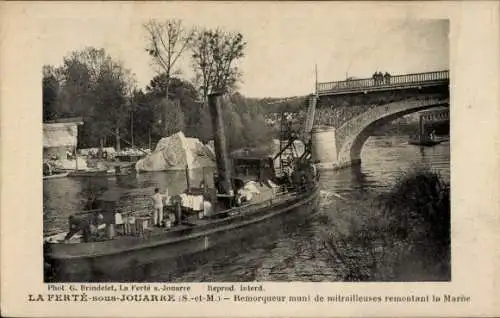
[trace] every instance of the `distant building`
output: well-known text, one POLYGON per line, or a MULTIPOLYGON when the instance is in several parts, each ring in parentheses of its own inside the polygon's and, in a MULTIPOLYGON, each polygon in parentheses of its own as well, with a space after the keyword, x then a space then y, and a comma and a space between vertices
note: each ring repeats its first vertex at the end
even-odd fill
POLYGON ((66 159, 68 152, 74 154, 77 146, 78 138, 78 126, 83 124, 82 118, 78 117, 74 118, 67 118, 43 123, 43 160, 50 159, 66 159))

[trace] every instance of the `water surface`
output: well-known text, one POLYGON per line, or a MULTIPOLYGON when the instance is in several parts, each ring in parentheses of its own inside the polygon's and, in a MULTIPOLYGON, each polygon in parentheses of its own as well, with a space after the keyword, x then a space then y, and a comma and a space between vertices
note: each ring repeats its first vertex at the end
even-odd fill
MULTIPOLYGON (((310 217, 296 228, 287 232, 277 231, 275 238, 257 237, 244 244, 234 244, 231 248, 211 255, 188 270, 176 274, 175 281, 292 281, 335 281, 340 279, 319 235, 324 226, 317 216, 323 213, 335 219, 335 205, 339 203, 333 193, 354 202, 361 204, 380 193, 388 190, 402 173, 419 166, 426 166, 437 171, 449 181, 450 175, 450 150, 449 143, 443 143, 433 147, 420 147, 407 144, 407 136, 392 136, 390 137, 370 137, 365 144, 361 154, 362 162, 360 166, 334 171, 322 172, 320 181, 323 199, 321 203, 320 211, 310 217)), ((66 229, 67 216, 76 209, 81 209, 90 191, 101 193, 107 189, 115 187, 128 188, 153 187, 168 188, 171 194, 178 193, 186 188, 185 173, 181 172, 163 172, 142 174, 138 176, 97 178, 74 178, 44 180, 44 233, 66 229)), ((203 180, 203 172, 199 171, 192 174, 193 185, 203 180)), ((161 275, 147 279, 157 281, 169 280, 161 275)))

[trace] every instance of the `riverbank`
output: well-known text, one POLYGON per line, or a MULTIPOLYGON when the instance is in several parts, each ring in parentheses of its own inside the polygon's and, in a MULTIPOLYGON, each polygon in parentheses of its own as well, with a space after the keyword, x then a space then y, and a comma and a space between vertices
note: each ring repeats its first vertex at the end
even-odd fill
POLYGON ((319 217, 323 229, 320 235, 330 257, 330 263, 335 269, 341 281, 447 281, 451 280, 450 258, 450 208, 449 185, 436 173, 424 168, 420 168, 403 175, 389 192, 380 195, 362 204, 339 198, 334 213, 325 214, 319 217))

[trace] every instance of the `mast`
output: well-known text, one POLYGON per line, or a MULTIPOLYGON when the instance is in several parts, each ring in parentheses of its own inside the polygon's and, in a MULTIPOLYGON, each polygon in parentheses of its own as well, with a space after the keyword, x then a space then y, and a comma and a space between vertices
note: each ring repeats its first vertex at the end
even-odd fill
POLYGON ((185 167, 186 180, 187 188, 187 192, 190 192, 191 188, 190 184, 190 180, 189 167, 187 163, 185 167))
POLYGON ((319 94, 318 93, 318 75, 317 64, 315 64, 315 95, 319 94))
POLYGON ((218 176, 218 180, 220 183, 221 189, 225 195, 234 195, 233 189, 232 189, 230 165, 226 144, 226 140, 224 130, 224 124, 222 116, 222 92, 216 92, 208 95, 208 105, 212 120, 212 127, 214 135, 214 144, 218 176))
POLYGON ((131 147, 134 148, 134 138, 133 123, 133 109, 131 112, 131 147))
MULTIPOLYGON (((163 128, 164 132, 163 133, 164 137, 167 137, 168 135, 168 128, 169 130, 168 123, 168 112, 169 104, 168 93, 166 94, 163 112, 164 127, 163 128)), ((167 88, 168 90, 168 86, 167 84, 167 88)))
POLYGON ((76 170, 78 170, 78 159, 77 152, 77 148, 76 144, 74 148, 75 158, 76 170))

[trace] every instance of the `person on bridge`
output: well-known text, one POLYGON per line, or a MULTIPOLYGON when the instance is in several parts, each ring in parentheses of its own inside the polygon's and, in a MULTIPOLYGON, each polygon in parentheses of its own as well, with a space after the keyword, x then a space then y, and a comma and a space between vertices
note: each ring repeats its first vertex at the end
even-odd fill
POLYGON ((375 86, 376 85, 381 85, 383 80, 383 76, 382 72, 377 72, 379 71, 375 72, 373 76, 375 86))
POLYGON ((385 84, 390 84, 390 80, 391 76, 388 72, 385 72, 384 76, 385 84))

